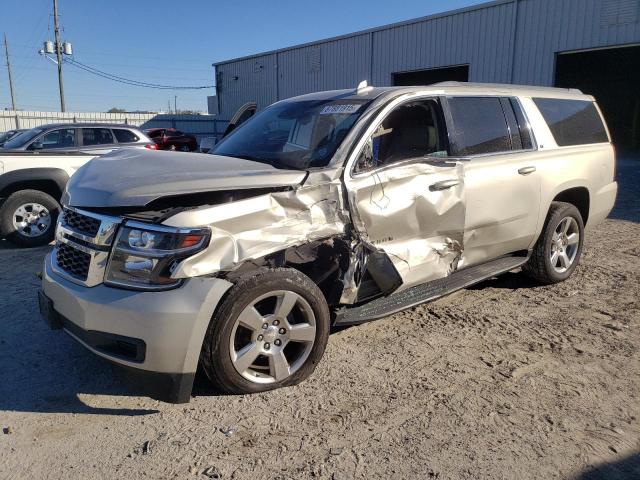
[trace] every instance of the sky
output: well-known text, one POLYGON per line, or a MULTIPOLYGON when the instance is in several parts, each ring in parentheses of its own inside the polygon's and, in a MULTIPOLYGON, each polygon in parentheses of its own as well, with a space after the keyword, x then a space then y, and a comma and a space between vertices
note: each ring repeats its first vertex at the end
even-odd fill
MULTIPOLYGON (((303 43, 481 3, 477 0, 322 0, 318 1, 292 0, 59 0, 62 40, 72 43, 75 60, 100 70, 126 78, 164 85, 205 86, 215 84, 212 63, 303 43)), ((60 109, 56 65, 38 54, 44 40, 53 40, 53 0, 0 0, 0 33, 7 33, 17 107, 23 110, 56 111, 60 109)), ((206 97, 215 93, 215 89, 180 91, 151 89, 125 85, 98 77, 70 65, 64 64, 66 111, 106 111, 113 107, 135 110, 166 111, 176 95, 178 110, 206 111, 206 97)), ((0 109, 10 108, 11 104, 3 49, 0 64, 0 109)))

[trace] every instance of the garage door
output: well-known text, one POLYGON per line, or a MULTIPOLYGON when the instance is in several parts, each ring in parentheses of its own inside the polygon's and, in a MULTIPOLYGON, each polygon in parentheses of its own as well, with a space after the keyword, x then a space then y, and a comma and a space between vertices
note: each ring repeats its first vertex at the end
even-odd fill
POLYGON ((595 96, 602 109, 612 134, 613 140, 620 152, 640 152, 640 46, 625 46, 597 50, 563 53, 557 54, 555 83, 557 87, 578 88, 584 92, 595 96))

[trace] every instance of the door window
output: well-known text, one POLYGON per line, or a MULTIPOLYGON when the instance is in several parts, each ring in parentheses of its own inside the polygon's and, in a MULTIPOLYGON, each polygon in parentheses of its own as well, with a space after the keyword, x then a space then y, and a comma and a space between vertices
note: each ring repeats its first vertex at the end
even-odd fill
POLYGON ((383 121, 378 127, 365 146, 359 157, 355 167, 355 173, 365 172, 376 168, 412 158, 431 157, 442 157, 448 155, 444 141, 445 135, 439 104, 434 100, 422 100, 404 104, 394 109, 383 121))
POLYGON ((39 141, 42 145, 43 150, 44 149, 72 148, 76 145, 75 138, 75 129, 60 129, 49 132, 42 137, 39 141))
POLYGON ((464 156, 469 156, 508 151, 512 150, 511 143, 511 136, 499 97, 450 97, 448 101, 455 128, 455 139, 452 150, 455 155, 464 156))
POLYGON ((102 128, 82 128, 83 142, 83 146, 89 146, 111 144, 115 143, 113 136, 110 129, 102 128))

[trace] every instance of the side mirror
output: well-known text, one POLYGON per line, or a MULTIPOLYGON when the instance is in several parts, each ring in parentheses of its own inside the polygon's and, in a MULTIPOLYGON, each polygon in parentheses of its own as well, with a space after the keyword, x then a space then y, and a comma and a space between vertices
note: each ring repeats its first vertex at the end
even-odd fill
POLYGON ((41 150, 43 149, 43 145, 42 142, 38 141, 36 141, 29 146, 29 150, 41 150))

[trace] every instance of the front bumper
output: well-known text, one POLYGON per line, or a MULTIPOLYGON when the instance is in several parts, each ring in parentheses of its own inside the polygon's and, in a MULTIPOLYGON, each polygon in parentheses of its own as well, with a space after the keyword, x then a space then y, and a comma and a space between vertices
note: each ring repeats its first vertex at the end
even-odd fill
MULTIPOLYGON (((136 377, 136 384, 143 386, 150 396, 175 403, 188 402, 204 337, 210 320, 220 300, 232 284, 222 279, 202 277, 187 279, 181 287, 174 290, 155 292, 132 291, 108 287, 102 284, 90 288, 70 282, 53 271, 50 253, 45 259, 43 273, 43 294, 50 302, 54 313, 48 317, 51 327, 60 327, 91 351, 125 368, 130 376, 136 377)), ((43 307, 47 300, 41 300, 41 311, 43 307)))

